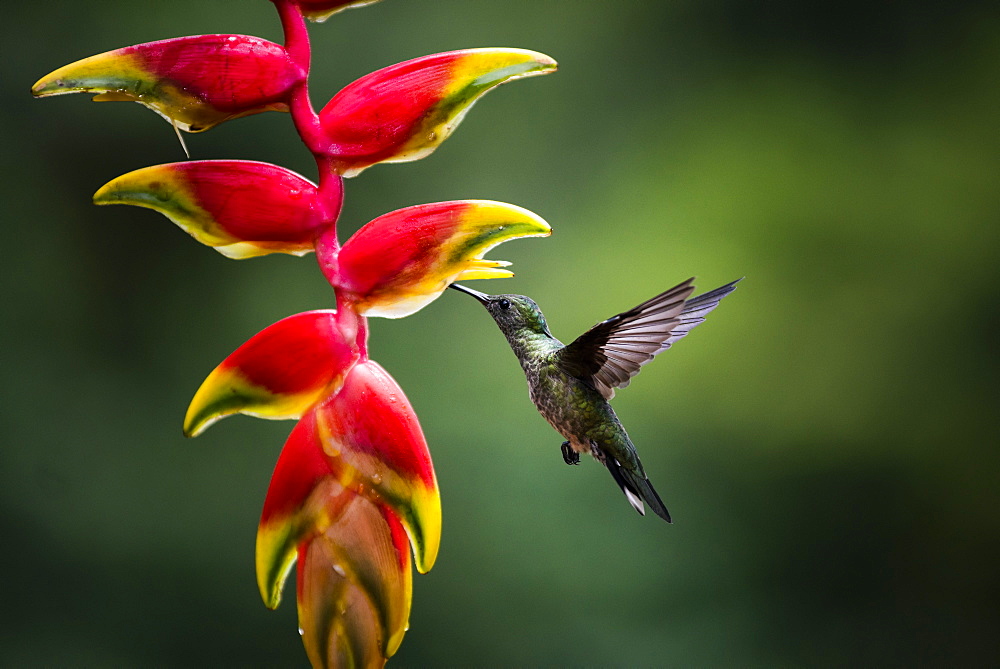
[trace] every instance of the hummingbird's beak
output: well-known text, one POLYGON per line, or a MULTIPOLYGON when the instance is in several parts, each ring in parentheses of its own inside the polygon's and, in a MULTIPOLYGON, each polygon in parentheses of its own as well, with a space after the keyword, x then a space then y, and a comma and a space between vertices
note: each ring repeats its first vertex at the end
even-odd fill
POLYGON ((469 294, 485 305, 487 303, 491 296, 474 290, 456 283, 451 283, 450 287, 464 293, 469 294))

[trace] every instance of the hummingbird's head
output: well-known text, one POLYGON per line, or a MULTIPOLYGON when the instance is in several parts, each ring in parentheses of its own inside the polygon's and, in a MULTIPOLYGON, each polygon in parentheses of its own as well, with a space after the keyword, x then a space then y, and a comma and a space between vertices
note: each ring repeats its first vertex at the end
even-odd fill
POLYGON ((551 337, 543 314, 537 304, 531 299, 526 296, 512 294, 490 295, 473 290, 458 284, 451 284, 452 288, 470 295, 482 303, 504 333, 509 338, 526 332, 533 332, 539 334, 544 334, 551 337))

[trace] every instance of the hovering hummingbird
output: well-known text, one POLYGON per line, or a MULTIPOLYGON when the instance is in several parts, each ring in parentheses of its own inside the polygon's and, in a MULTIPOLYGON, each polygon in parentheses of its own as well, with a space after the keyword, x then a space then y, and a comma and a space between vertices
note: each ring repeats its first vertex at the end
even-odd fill
POLYGON ((688 299, 694 288, 690 279, 632 308, 595 325, 567 346, 550 334, 544 315, 537 304, 527 296, 508 294, 491 296, 453 283, 452 288, 473 296, 483 304, 497 323, 522 366, 528 382, 530 397, 543 417, 566 439, 561 446, 564 460, 569 465, 579 464, 581 454, 589 453, 607 468, 633 507, 644 516, 644 502, 669 523, 670 515, 646 476, 635 448, 608 401, 614 396, 615 389, 627 386, 642 366, 683 337, 736 288, 739 279, 707 293, 688 299))

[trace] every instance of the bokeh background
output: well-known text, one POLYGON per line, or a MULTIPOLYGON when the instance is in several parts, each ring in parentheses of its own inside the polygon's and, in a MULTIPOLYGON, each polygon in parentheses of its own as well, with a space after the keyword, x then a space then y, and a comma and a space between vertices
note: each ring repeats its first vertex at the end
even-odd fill
MULTIPOLYGON (((347 184, 344 235, 377 215, 410 204, 460 198, 494 198, 536 210, 556 229, 551 239, 514 241, 491 255, 515 261, 516 279, 477 284, 484 291, 530 293, 563 339, 694 274, 703 290, 747 276, 705 325, 646 369, 614 402, 676 524, 634 514, 602 467, 563 465, 557 436, 532 409, 515 359, 481 306, 452 292, 411 318, 373 323, 372 353, 402 384, 418 411, 437 466, 446 517, 441 557, 430 575, 415 577, 414 615, 395 665, 987 665, 999 661, 998 351, 1000 263, 1000 5, 983 2, 688 2, 580 0, 388 0, 314 27, 313 95, 317 105, 361 74, 418 55, 472 46, 518 46, 547 52, 562 64, 558 74, 505 86, 486 97, 438 152, 417 164, 377 166, 347 184)), ((249 336, 284 315, 332 305, 332 295, 310 258, 224 259, 149 210, 91 207, 89 197, 105 181, 137 167, 184 159, 170 126, 135 104, 90 104, 84 95, 34 102, 27 90, 40 75, 78 58, 125 45, 188 34, 240 31, 281 41, 277 18, 266 0, 55 1, 3 3, 0 62, 3 229, 2 388, 0 392, 0 665, 304 666, 291 597, 274 613, 260 603, 253 575, 253 535, 273 464, 291 424, 232 417, 190 442, 179 428, 189 398, 210 369, 249 336)), ((267 113, 187 138, 193 157, 266 159, 315 176, 287 115, 267 113)))

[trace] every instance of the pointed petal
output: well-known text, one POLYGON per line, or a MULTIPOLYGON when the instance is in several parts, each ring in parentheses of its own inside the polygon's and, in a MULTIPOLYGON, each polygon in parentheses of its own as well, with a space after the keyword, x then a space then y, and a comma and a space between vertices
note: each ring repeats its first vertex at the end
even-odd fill
POLYGON ((398 518, 385 504, 370 504, 367 500, 358 499, 326 533, 324 537, 336 547, 348 576, 367 594, 376 609, 385 635, 382 649, 385 657, 390 657, 398 650, 408 626, 412 595, 412 562, 409 542, 406 530, 398 518))
POLYGON ((362 497, 355 497, 338 518, 321 534, 299 549, 298 596, 299 623, 307 653, 313 666, 379 666, 398 649, 406 630, 412 596, 412 573, 406 535, 392 513, 362 497))
POLYGON ((300 632, 311 665, 316 669, 335 668, 383 667, 386 659, 379 651, 382 642, 376 613, 372 604, 356 586, 336 572, 331 565, 336 563, 337 557, 329 543, 320 538, 303 546, 300 551, 297 586, 300 632))
POLYGON ((218 419, 236 413, 274 419, 297 418, 320 398, 336 389, 346 373, 360 356, 356 343, 357 324, 346 311, 342 317, 332 310, 318 310, 294 315, 277 322, 255 335, 220 364, 206 379, 196 393, 188 409, 184 423, 184 433, 188 436, 196 436, 218 419))
POLYGON ((303 15, 310 20, 317 22, 323 22, 335 13, 346 9, 366 6, 379 1, 377 0, 294 0, 294 4, 298 5, 303 15))
POLYGON ((545 221, 528 210, 508 204, 482 200, 463 200, 420 205, 391 212, 366 224, 346 242, 340 252, 339 263, 329 280, 359 312, 367 316, 402 317, 414 313, 435 299, 453 282, 459 279, 494 278, 512 276, 511 272, 499 268, 510 263, 482 259, 483 255, 502 242, 521 237, 548 236, 552 230, 545 221))
POLYGON ((43 77, 31 88, 35 97, 80 92, 97 93, 95 100, 128 100, 141 103, 188 132, 199 132, 230 119, 270 110, 287 111, 288 94, 293 86, 304 80, 304 73, 292 63, 282 46, 256 37, 241 35, 216 34, 183 37, 135 45, 96 55, 65 66, 43 77))
POLYGON ((371 360, 354 365, 337 394, 316 408, 316 430, 332 470, 344 486, 388 506, 400 519, 410 538, 418 571, 425 573, 433 566, 440 544, 441 522, 440 498, 430 454, 416 415, 402 390, 385 370, 371 360))
POLYGON ((300 256, 313 251, 315 236, 335 222, 342 200, 342 191, 333 191, 337 197, 330 212, 321 200, 315 185, 294 172, 268 163, 238 160, 210 160, 172 163, 143 168, 123 175, 102 186, 93 197, 98 205, 127 204, 148 208, 160 212, 199 241, 232 258, 245 258, 274 253, 286 253, 300 256))
POLYGON ((503 278, 508 278, 513 276, 513 272, 501 268, 511 265, 505 261, 493 261, 482 259, 473 259, 467 263, 467 266, 456 279, 461 280, 469 280, 503 278))
POLYGON ((315 414, 311 411, 306 413, 292 431, 279 456, 266 497, 258 529, 256 545, 256 573, 260 592, 266 606, 273 609, 279 605, 284 582, 294 562, 299 545, 324 531, 356 496, 353 492, 346 490, 332 474, 317 437, 315 414))
POLYGON ((330 143, 329 153, 335 157, 342 175, 353 176, 375 163, 413 161, 428 155, 450 135, 472 105, 485 93, 500 84, 516 79, 550 72, 556 69, 556 62, 543 54, 522 49, 486 48, 464 50, 430 55, 388 67, 361 78, 341 90, 321 111, 320 120, 330 143))

